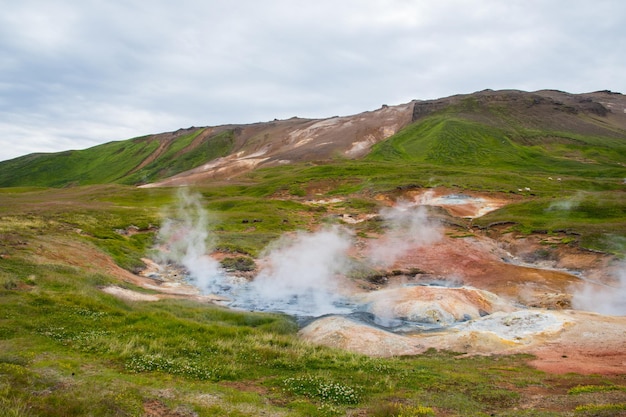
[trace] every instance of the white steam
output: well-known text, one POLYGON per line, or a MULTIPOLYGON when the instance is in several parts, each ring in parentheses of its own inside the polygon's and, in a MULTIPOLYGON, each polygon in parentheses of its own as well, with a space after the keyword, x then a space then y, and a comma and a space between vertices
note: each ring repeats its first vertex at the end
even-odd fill
POLYGON ((427 245, 433 244, 441 238, 441 233, 437 224, 429 219, 427 210, 424 206, 406 202, 400 202, 395 206, 382 209, 380 214, 384 221, 388 231, 379 239, 370 245, 367 251, 368 258, 375 266, 386 267, 393 265, 397 260, 411 251, 427 245))
POLYGON ((348 264, 347 252, 351 245, 351 238, 346 230, 334 227, 312 233, 300 232, 294 235, 283 236, 268 253, 264 260, 268 262, 251 284, 252 291, 271 309, 280 309, 284 311, 304 312, 308 315, 319 315, 340 312, 337 306, 341 301, 339 283, 342 275, 346 272, 348 264))
POLYGON ((177 205, 169 207, 166 219, 163 223, 158 235, 160 249, 156 260, 165 263, 172 262, 184 266, 188 271, 195 285, 204 291, 211 291, 220 279, 220 264, 206 254, 212 249, 213 243, 209 238, 209 215, 202 205, 200 194, 191 194, 185 189, 179 189, 177 197, 177 205))
POLYGON ((617 271, 615 278, 614 283, 603 285, 588 283, 581 289, 574 292, 572 299, 572 307, 576 309, 594 312, 607 315, 623 316, 626 315, 626 263, 617 271))
POLYGON ((562 200, 555 201, 550 204, 546 210, 547 211, 569 211, 577 209, 579 205, 583 202, 586 196, 584 192, 580 192, 580 191, 566 199, 562 200))
MULTIPOLYGON (((263 265, 253 281, 234 278, 222 272, 219 262, 208 256, 213 247, 210 230, 210 217, 202 205, 201 196, 181 189, 178 194, 177 204, 169 208, 158 236, 159 250, 156 260, 165 263, 175 263, 185 267, 193 284, 206 293, 213 293, 231 300, 229 306, 250 310, 279 311, 300 316, 317 316, 334 313, 348 313, 353 311, 351 304, 341 293, 344 286, 348 284, 345 277, 352 262, 348 253, 354 241, 348 228, 330 227, 314 232, 301 232, 286 234, 264 251, 259 263, 263 265)), ((370 247, 368 252, 369 260, 376 266, 389 266, 409 251, 431 243, 440 238, 440 233, 435 224, 428 219, 426 209, 415 204, 401 203, 395 207, 383 209, 381 213, 388 231, 370 247)))
POLYGON ((231 306, 248 309, 281 311, 299 315, 320 315, 346 311, 336 306, 342 302, 339 293, 338 276, 345 273, 348 263, 347 251, 351 246, 351 237, 347 230, 336 227, 326 229, 313 233, 300 232, 284 236, 267 249, 263 258, 265 265, 253 282, 232 279, 222 272, 219 262, 208 256, 213 248, 210 230, 211 225, 209 215, 203 207, 200 194, 191 194, 185 189, 180 189, 177 196, 177 203, 167 209, 164 220, 158 235, 158 250, 156 259, 160 264, 173 263, 185 266, 192 283, 204 292, 218 294, 232 300, 231 306))

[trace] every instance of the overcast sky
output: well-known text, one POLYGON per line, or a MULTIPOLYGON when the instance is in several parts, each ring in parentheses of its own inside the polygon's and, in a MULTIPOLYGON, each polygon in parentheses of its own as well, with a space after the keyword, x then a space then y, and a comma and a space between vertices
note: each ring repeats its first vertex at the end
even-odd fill
POLYGON ((295 116, 317 118, 353 114, 416 99, 431 99, 488 89, 555 89, 576 93, 608 89, 626 94, 626 1, 620 0, 283 0, 0 0, 0 161, 30 153, 82 149, 106 142, 186 127, 267 121, 295 116))

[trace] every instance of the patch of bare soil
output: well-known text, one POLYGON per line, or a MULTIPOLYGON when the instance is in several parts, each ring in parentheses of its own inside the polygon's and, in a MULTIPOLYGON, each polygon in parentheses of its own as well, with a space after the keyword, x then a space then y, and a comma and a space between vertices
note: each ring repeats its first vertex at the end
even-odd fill
POLYGON ((626 317, 605 316, 592 313, 577 311, 564 311, 572 320, 572 324, 566 327, 555 337, 542 344, 530 348, 526 351, 533 354, 537 357, 529 363, 532 365, 549 373, 564 373, 573 372, 583 374, 626 374, 626 368, 626 317))
POLYGON ((574 246, 559 244, 547 254, 544 235, 518 237, 511 233, 496 236, 490 231, 486 232, 478 229, 462 230, 456 227, 445 227, 442 238, 430 245, 416 247, 398 259, 389 269, 402 270, 417 269, 424 272, 415 276, 417 282, 430 280, 437 278, 490 291, 529 306, 551 308, 565 308, 570 306, 571 292, 586 283, 580 276, 595 280, 601 280, 606 271, 607 264, 611 263, 611 257, 601 254, 582 250, 574 246))
POLYGON ((154 184, 147 184, 141 187, 172 186, 195 184, 204 181, 230 179, 250 171, 259 166, 272 166, 295 162, 327 160, 339 155, 343 155, 348 158, 357 158, 366 154, 373 145, 389 137, 411 123, 413 114, 413 102, 395 106, 383 106, 377 110, 349 116, 317 120, 294 118, 266 123, 259 123, 243 126, 231 126, 236 131, 234 152, 226 157, 216 159, 204 165, 182 173, 154 184))
POLYGON ((186 273, 182 268, 175 265, 162 266, 149 259, 146 258, 142 259, 146 266, 138 275, 134 275, 134 281, 125 281, 146 289, 157 292, 148 294, 113 285, 102 288, 102 291, 122 299, 132 301, 156 301, 167 298, 182 298, 193 299, 197 301, 213 303, 224 301, 221 297, 214 295, 203 295, 198 288, 186 282, 184 278, 186 273))
POLYGON ((34 253, 34 257, 42 263, 55 263, 83 268, 94 273, 102 273, 126 282, 140 285, 143 281, 140 277, 116 265, 110 257, 94 246, 86 242, 68 238, 64 238, 56 236, 43 235, 38 237, 33 241, 34 253))
POLYGON ((371 356, 388 356, 413 355, 421 353, 427 350, 425 346, 407 337, 399 335, 340 316, 328 316, 316 320, 302 329, 299 334, 304 339, 317 344, 338 348, 371 356))
POLYGON ((510 203, 510 197, 505 199, 499 196, 473 192, 452 192, 445 188, 439 188, 424 190, 416 190, 405 192, 406 197, 417 202, 421 205, 439 207, 445 209, 451 216, 470 219, 480 217, 488 213, 498 209, 510 203))
POLYGON ((195 412, 186 410, 174 410, 170 409, 167 405, 160 401, 155 399, 144 402, 143 408, 145 417, 192 417, 197 415, 195 412))
POLYGON ((458 322, 476 319, 500 311, 513 311, 512 305, 508 302, 489 292, 468 287, 456 288, 425 286, 402 286, 394 288, 389 288, 371 292, 360 297, 360 302, 367 306, 365 311, 372 313, 381 320, 391 321, 403 319, 415 322, 428 323, 440 325, 451 325, 458 322))
POLYGON ((113 295, 119 298, 132 301, 158 301, 161 297, 157 295, 151 294, 147 294, 123 288, 116 286, 109 286, 102 288, 102 291, 108 294, 113 295))
POLYGON ((123 282, 157 292, 153 294, 142 293, 114 285, 103 287, 103 291, 125 300, 134 301, 155 301, 165 298, 190 298, 202 302, 213 302, 220 301, 219 297, 200 294, 199 289, 185 282, 181 272, 179 279, 171 279, 177 272, 173 272, 164 279, 154 279, 149 276, 152 272, 160 269, 161 267, 149 259, 143 259, 147 266, 140 274, 134 274, 120 267, 107 255, 95 247, 85 242, 56 236, 48 236, 44 235, 36 238, 32 245, 36 248, 34 256, 41 263, 55 263, 77 267, 96 274, 100 273, 113 277, 123 282))

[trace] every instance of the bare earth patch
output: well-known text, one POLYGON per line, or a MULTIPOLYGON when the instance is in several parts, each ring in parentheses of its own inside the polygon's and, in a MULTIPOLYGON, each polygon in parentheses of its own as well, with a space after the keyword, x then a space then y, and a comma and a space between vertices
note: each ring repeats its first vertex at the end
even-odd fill
POLYGON ((162 298, 157 295, 141 293, 139 292, 123 288, 116 286, 109 286, 102 288, 102 291, 108 294, 113 295, 119 298, 131 301, 157 301, 162 298))

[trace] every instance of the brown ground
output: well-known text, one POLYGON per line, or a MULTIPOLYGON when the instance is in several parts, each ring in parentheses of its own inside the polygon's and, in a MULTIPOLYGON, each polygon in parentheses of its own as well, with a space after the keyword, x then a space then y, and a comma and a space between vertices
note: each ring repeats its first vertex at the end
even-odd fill
POLYGON ((201 137, 229 128, 235 128, 235 143, 233 153, 222 158, 218 158, 206 164, 153 184, 147 184, 142 187, 174 186, 199 183, 217 179, 229 179, 250 171, 259 166, 270 166, 296 162, 327 160, 339 155, 349 158, 357 158, 363 156, 370 150, 371 146, 396 133, 412 121, 413 103, 394 106, 384 106, 376 110, 349 116, 313 120, 297 118, 240 126, 223 126, 206 131, 201 137))
POLYGON ((597 316, 592 313, 575 312, 569 314, 583 316, 576 323, 576 325, 565 329, 558 337, 538 346, 528 349, 528 353, 531 353, 537 357, 529 364, 547 372, 561 374, 571 372, 583 374, 626 374, 626 317, 597 316))

